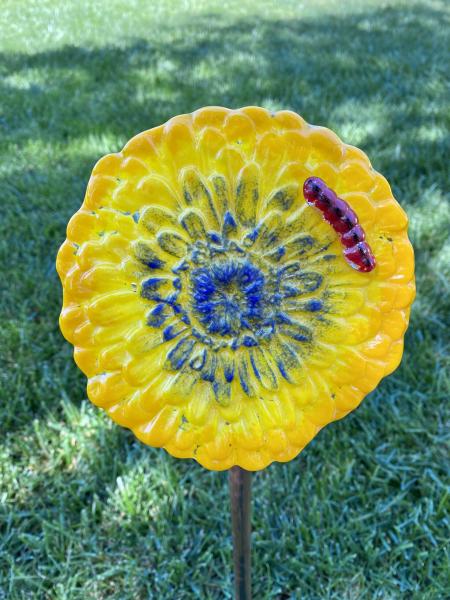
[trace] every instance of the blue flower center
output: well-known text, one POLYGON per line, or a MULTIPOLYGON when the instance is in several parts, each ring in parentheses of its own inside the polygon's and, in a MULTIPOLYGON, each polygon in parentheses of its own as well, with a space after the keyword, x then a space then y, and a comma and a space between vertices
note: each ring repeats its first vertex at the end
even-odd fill
MULTIPOLYGON (((315 270, 315 264, 322 259, 327 265, 334 256, 326 253, 328 247, 300 231, 284 245, 277 242, 277 234, 262 223, 250 231, 246 228, 241 231, 230 212, 224 215, 222 231, 204 231, 191 213, 191 221, 182 223, 193 242, 186 244, 176 232, 163 230, 156 239, 163 253, 144 243, 136 244, 136 258, 153 274, 142 281, 140 294, 153 305, 147 316, 148 327, 161 330, 161 343, 170 342, 164 364, 167 371, 180 371, 180 386, 198 380, 211 383, 216 399, 225 405, 230 402, 232 382, 238 380, 243 391, 251 397, 257 393, 254 379, 267 389, 277 389, 279 376, 292 382, 301 367, 300 357, 311 349, 315 327, 324 325, 326 289, 322 273, 315 270), (167 254, 176 259, 170 267, 166 258, 167 254)), ((153 345, 156 336, 148 342, 153 345)))
POLYGON ((213 262, 210 266, 204 266, 194 269, 191 275, 192 297, 192 306, 199 320, 209 333, 224 336, 237 336, 244 330, 254 331, 267 323, 264 307, 265 279, 263 273, 248 260, 227 259, 213 262))

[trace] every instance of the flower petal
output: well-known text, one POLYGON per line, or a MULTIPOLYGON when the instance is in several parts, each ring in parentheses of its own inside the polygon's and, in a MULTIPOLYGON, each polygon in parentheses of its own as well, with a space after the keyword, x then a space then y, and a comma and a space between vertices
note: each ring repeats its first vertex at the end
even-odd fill
POLYGON ((239 174, 237 182, 236 193, 236 215, 241 224, 248 227, 254 227, 256 222, 256 215, 259 198, 259 169, 256 164, 250 163, 243 168, 239 174))
POLYGON ((298 201, 300 186, 296 183, 291 183, 273 192, 272 194, 268 199, 266 205, 267 210, 276 209, 276 210, 287 211, 298 201))
POLYGON ((182 212, 179 218, 181 224, 188 234, 193 241, 201 239, 206 239, 206 233, 205 224, 200 211, 193 209, 188 209, 182 212))
POLYGON ((250 350, 250 359, 253 371, 257 379, 265 389, 274 390, 278 388, 278 382, 277 377, 270 363, 269 362, 265 353, 261 348, 257 347, 250 350))
POLYGON ((203 179, 200 175, 196 168, 189 168, 183 169, 181 176, 182 191, 186 205, 198 208, 206 217, 211 224, 211 226, 219 226, 219 221, 218 217, 211 193, 203 179))
POLYGON ((164 367, 169 370, 177 370, 181 369, 186 362, 190 357, 195 345, 195 340, 187 336, 177 342, 175 346, 171 349, 167 355, 167 359, 165 363, 164 367))
POLYGON ((161 248, 167 253, 180 258, 184 258, 187 252, 188 242, 180 235, 174 231, 165 230, 158 233, 157 238, 158 243, 161 248))

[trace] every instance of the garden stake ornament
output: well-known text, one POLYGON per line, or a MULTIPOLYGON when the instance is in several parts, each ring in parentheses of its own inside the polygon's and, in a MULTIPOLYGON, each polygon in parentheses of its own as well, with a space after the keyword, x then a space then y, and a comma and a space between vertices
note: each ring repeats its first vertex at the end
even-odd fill
POLYGON ((350 413, 401 361, 404 336, 415 291, 413 250, 407 236, 407 219, 383 176, 374 171, 365 153, 342 142, 331 130, 310 125, 290 110, 271 113, 257 106, 234 110, 210 106, 134 136, 120 153, 105 156, 95 165, 81 209, 71 219, 56 264, 65 291, 60 323, 64 336, 74 345, 74 360, 88 378, 88 397, 147 445, 165 448, 174 457, 195 459, 208 470, 230 470, 236 598, 250 599, 250 471, 261 470, 273 462, 293 460, 325 425, 350 413))

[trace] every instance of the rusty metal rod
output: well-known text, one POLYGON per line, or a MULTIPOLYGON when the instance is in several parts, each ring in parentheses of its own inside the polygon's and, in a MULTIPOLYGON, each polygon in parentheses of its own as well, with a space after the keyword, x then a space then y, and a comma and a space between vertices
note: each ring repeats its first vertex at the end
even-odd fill
POLYGON ((233 547, 235 587, 235 600, 251 600, 251 485, 252 473, 239 467, 235 466, 230 469, 229 476, 231 508, 233 547))

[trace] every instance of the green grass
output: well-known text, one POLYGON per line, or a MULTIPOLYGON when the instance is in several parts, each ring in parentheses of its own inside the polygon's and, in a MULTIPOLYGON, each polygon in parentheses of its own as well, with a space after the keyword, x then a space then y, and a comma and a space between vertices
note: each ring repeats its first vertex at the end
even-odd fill
POLYGON ((448 49, 450 45, 450 14, 447 2, 353 1, 173 1, 3 0, 0 12, 0 231, 1 295, 0 599, 231 599, 231 545, 226 474, 207 472, 191 461, 180 461, 138 443, 130 433, 117 427, 85 399, 85 380, 73 363, 70 348, 57 329, 61 292, 54 266, 55 254, 65 235, 65 223, 80 204, 90 171, 101 154, 119 150, 129 136, 208 103, 237 107, 248 104, 297 110, 309 121, 333 128, 345 141, 361 146, 392 183, 397 198, 409 213, 417 261, 418 296, 413 309, 402 366, 348 418, 324 429, 300 457, 285 466, 276 464, 254 476, 254 599, 439 600, 448 597, 449 567, 445 544, 449 531, 446 421, 449 384, 446 324, 449 320, 450 210, 448 49))

